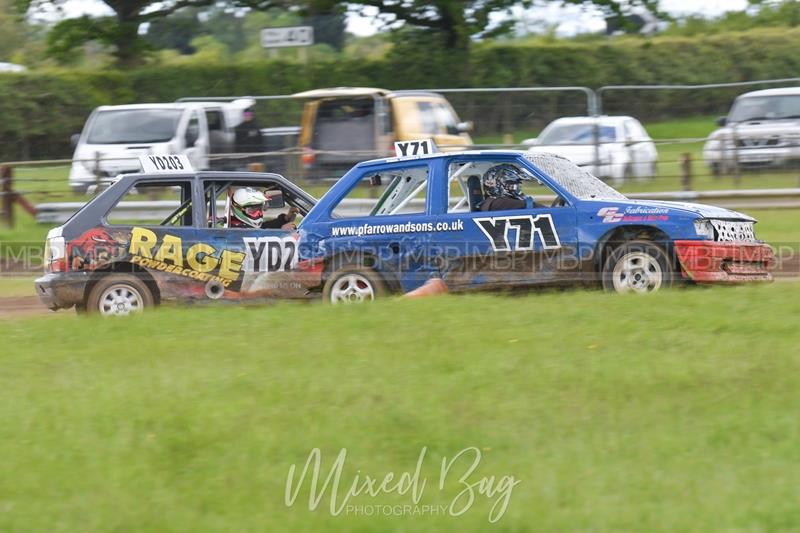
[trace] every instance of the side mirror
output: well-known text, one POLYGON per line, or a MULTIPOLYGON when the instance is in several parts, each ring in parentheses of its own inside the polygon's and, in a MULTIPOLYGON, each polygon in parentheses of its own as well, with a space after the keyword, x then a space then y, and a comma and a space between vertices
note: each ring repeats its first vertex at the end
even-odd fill
POLYGON ((371 176, 370 175, 369 182, 370 186, 375 187, 381 186, 382 184, 382 180, 380 174, 376 174, 371 176))
POLYGON ((73 149, 77 147, 80 137, 80 133, 75 133, 77 134, 73 134, 70 138, 70 142, 73 149))
POLYGON ((725 116, 721 116, 716 119, 716 124, 721 127, 724 127, 727 123, 727 117, 725 116))
POLYGON ((525 140, 521 141, 521 145, 527 146, 531 146, 539 144, 538 137, 535 138, 523 139, 525 140))
POLYGON ((267 202, 266 207, 272 209, 279 209, 285 207, 285 201, 282 192, 276 192, 267 198, 267 202))
POLYGON ((465 122, 461 122, 456 125, 456 130, 460 133, 465 133, 472 132, 474 128, 474 124, 473 121, 463 121, 465 122))

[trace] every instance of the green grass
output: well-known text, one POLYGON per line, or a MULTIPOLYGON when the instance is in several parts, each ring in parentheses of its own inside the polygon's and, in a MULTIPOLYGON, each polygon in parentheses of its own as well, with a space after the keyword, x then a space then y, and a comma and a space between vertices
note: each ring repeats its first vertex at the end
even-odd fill
MULTIPOLYGON (((0 531, 487 531, 490 503, 481 495, 463 516, 329 516, 329 491, 316 511, 308 511, 308 480, 293 507, 284 505, 284 492, 289 466, 303 464, 312 448, 321 448, 325 475, 340 449, 348 449, 340 495, 358 474, 376 476, 413 471, 422 447, 428 447, 420 477, 427 480, 419 505, 447 505, 461 489, 457 480, 467 465, 460 461, 439 491, 440 463, 469 446, 481 449, 483 457, 470 482, 486 476, 513 475, 517 480, 507 511, 495 528, 504 531, 690 531, 795 530, 800 527, 800 417, 800 337, 795 318, 800 310, 800 284, 785 284, 731 289, 679 290, 642 297, 613 296, 597 292, 548 293, 523 297, 447 297, 422 301, 395 300, 348 308, 284 304, 265 308, 170 309, 126 320, 77 319, 73 314, 1 322, 0 396, 0 531)), ((413 504, 410 495, 355 496, 355 505, 413 504)))
POLYGON ((0 298, 5 297, 34 296, 35 292, 33 283, 36 276, 29 276, 19 275, 21 276, 5 277, 0 277, 0 298))

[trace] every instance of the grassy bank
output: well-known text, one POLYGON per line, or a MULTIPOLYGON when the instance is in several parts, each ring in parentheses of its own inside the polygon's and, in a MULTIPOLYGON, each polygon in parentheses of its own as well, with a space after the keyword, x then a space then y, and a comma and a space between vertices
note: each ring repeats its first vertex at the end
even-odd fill
MULTIPOLYGON (((441 461, 470 446, 482 450, 482 460, 468 481, 511 475, 519 481, 497 526, 501 531, 604 530, 788 530, 800 527, 798 506, 800 370, 797 321, 800 285, 678 291, 643 297, 622 297, 593 292, 551 293, 518 298, 450 297, 425 301, 390 301, 354 308, 282 305, 257 309, 228 308, 168 310, 123 321, 79 319, 71 314, 35 319, 13 319, 0 324, 3 346, 0 365, 0 530, 321 531, 486 531, 493 499, 476 494, 475 503, 461 516, 330 516, 328 490, 316 512, 308 511, 308 478, 294 506, 285 506, 284 492, 290 464, 303 465, 312 448, 321 448, 324 477, 340 449, 348 449, 338 500, 356 476, 413 473, 421 448, 427 447, 420 474, 427 481, 419 505, 449 505, 462 488, 457 479, 468 468, 463 456, 439 488, 441 461)), ((410 494, 353 497, 354 505, 413 505, 410 494)))

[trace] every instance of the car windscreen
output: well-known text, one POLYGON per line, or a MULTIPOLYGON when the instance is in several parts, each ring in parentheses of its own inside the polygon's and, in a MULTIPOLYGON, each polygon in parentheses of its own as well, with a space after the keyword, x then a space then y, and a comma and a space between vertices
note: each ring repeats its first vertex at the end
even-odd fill
POLYGON ((87 137, 87 144, 125 144, 166 142, 170 140, 176 135, 177 127, 183 111, 175 109, 137 109, 133 110, 111 110, 98 112, 93 119, 87 137))
POLYGON ((569 193, 580 200, 625 200, 626 197, 590 173, 564 158, 549 154, 525 153, 525 158, 537 168, 548 176, 569 193))
POLYGON ((800 95, 784 95, 780 96, 750 96, 737 99, 731 111, 729 118, 729 122, 743 122, 755 120, 776 120, 794 118, 800 118, 800 95))
MULTIPOLYGON (((539 144, 546 145, 584 145, 593 144, 594 140, 594 125, 590 123, 584 123, 580 124, 570 124, 554 125, 546 128, 539 139, 539 144)), ((614 126, 599 126, 598 131, 600 142, 612 142, 616 141, 616 132, 614 126)))

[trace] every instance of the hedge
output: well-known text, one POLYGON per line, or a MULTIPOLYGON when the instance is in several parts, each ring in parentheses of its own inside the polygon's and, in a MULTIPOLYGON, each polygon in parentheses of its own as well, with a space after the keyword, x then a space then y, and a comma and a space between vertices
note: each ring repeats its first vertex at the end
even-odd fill
MULTIPOLYGON (((0 156, 3 160, 69 157, 69 135, 79 131, 90 111, 97 105, 171 101, 186 96, 209 96, 287 94, 302 90, 328 86, 375 86, 395 89, 416 88, 550 86, 576 85, 596 88, 607 84, 698 84, 800 76, 800 29, 769 29, 696 38, 660 37, 648 39, 630 38, 584 43, 559 41, 522 44, 480 44, 465 58, 446 53, 391 54, 380 60, 350 59, 300 64, 277 60, 246 64, 151 66, 131 71, 50 70, 0 75, 0 156)), ((462 117, 474 120, 483 132, 501 131, 529 119, 544 122, 556 115, 585 112, 585 100, 578 94, 553 95, 452 98, 462 117)), ((645 119, 669 116, 725 112, 733 97, 747 89, 706 91, 614 92, 606 96, 604 109, 610 113, 630 113, 645 119)), ((284 104, 273 106, 268 123, 261 125, 286 125, 296 120, 296 112, 284 104)))

